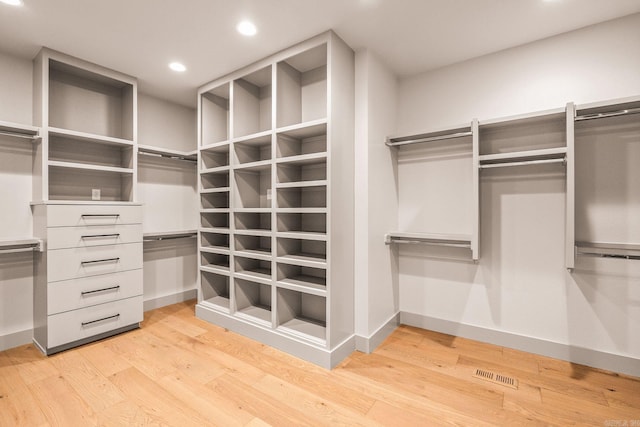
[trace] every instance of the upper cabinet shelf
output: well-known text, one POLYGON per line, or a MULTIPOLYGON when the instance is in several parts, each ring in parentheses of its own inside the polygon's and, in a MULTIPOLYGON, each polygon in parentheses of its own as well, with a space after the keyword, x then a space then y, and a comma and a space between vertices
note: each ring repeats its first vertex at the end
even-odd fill
POLYGON ((64 129, 53 127, 49 127, 48 132, 51 137, 56 137, 70 139, 78 141, 104 144, 128 146, 134 145, 133 141, 125 139, 106 136, 84 132, 76 131, 68 129, 64 129))
POLYGON ((230 102, 230 83, 228 83, 212 89, 202 94, 199 99, 200 107, 200 117, 199 117, 201 137, 201 146, 204 147, 213 144, 229 140, 230 136, 230 114, 229 110, 230 102))
POLYGON ((233 81, 233 107, 234 127, 233 134, 234 138, 255 134, 272 129, 272 66, 268 66, 233 81))

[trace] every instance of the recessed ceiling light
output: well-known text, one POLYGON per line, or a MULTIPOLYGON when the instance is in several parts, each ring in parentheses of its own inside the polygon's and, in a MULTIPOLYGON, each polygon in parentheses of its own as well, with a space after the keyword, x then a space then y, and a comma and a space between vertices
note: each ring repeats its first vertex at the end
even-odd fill
POLYGON ((169 64, 169 68, 174 71, 178 72, 182 72, 186 71, 186 66, 181 63, 177 62, 172 62, 169 64))
POLYGON ((242 21, 236 27, 238 32, 243 35, 248 36, 252 36, 256 34, 257 33, 257 29, 256 27, 252 22, 248 21, 242 21))
POLYGON ((8 5, 15 6, 20 6, 24 3, 23 2, 22 0, 0 0, 0 2, 4 3, 8 5))

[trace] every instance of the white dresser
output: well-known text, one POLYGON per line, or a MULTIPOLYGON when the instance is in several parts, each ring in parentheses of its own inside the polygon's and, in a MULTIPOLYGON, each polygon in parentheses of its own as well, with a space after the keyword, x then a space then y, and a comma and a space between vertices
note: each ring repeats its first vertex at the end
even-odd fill
POLYGON ((43 241, 44 251, 35 256, 34 273, 35 280, 34 301, 34 342, 47 355, 138 327, 143 318, 143 271, 142 208, 139 204, 127 202, 50 202, 33 205, 34 234, 43 241))

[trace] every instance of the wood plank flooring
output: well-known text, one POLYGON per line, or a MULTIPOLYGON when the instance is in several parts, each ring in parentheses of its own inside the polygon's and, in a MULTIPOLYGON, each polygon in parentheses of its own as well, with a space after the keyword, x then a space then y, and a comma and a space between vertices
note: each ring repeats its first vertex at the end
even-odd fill
POLYGON ((405 426, 457 425, 462 426, 518 425, 640 426, 640 379, 620 375, 539 356, 401 325, 373 354, 354 353, 334 370, 328 371, 195 318, 194 300, 147 312, 141 329, 45 358, 31 344, 0 352, 0 426, 228 426, 374 425, 405 426), (518 379, 519 387, 515 389, 472 377, 477 367, 518 379))

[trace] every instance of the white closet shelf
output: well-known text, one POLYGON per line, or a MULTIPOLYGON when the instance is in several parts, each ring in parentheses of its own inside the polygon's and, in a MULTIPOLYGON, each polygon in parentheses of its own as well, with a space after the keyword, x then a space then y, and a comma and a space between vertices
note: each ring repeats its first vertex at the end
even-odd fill
POLYGON ((230 191, 230 187, 219 187, 217 188, 213 188, 200 190, 201 195, 202 194, 219 193, 229 192, 230 191))
POLYGON ((433 245, 466 248, 471 248, 471 235, 449 234, 426 233, 392 232, 385 235, 385 243, 388 244, 396 243, 417 244, 433 245))
POLYGON ((134 169, 130 168, 126 168, 106 166, 90 164, 79 163, 59 161, 55 161, 49 160, 47 164, 51 167, 66 168, 70 169, 83 170, 124 174, 132 175, 134 173, 134 169))
POLYGON ((567 151, 567 147, 559 147, 555 148, 532 150, 482 155, 479 156, 479 168, 491 168, 548 163, 564 163, 567 151))
POLYGON ((291 290, 303 293, 326 297, 327 293, 324 279, 303 275, 282 279, 277 282, 277 287, 291 290))
POLYGON ((269 213, 271 212, 271 208, 236 208, 235 207, 234 212, 239 213, 269 213))
POLYGON ((243 279, 248 280, 260 281, 262 283, 271 283, 271 271, 267 269, 257 268, 259 269, 251 270, 235 271, 234 277, 243 279))
POLYGON ((221 275, 228 276, 230 275, 230 271, 229 267, 224 266, 210 265, 204 265, 200 267, 200 271, 217 274, 221 275))
POLYGON ((407 145, 419 143, 425 143, 451 139, 462 138, 472 136, 471 124, 465 124, 456 126, 449 127, 431 130, 414 134, 405 134, 387 137, 385 143, 386 145, 391 147, 407 145))
POLYGON ((640 97, 631 97, 627 98, 624 98, 602 102, 578 105, 576 107, 576 115, 574 119, 576 121, 580 121, 621 116, 640 113, 640 97))
POLYGON ((121 146, 134 146, 134 141, 125 139, 112 137, 65 129, 52 127, 48 127, 49 136, 54 136, 67 138, 85 142, 90 142, 121 146))
POLYGON ((275 188, 300 188, 309 187, 322 186, 326 186, 328 181, 326 180, 313 180, 311 181, 301 181, 291 182, 277 183, 275 188))
POLYGON ((327 133, 327 119, 325 118, 315 120, 301 123, 279 128, 276 130, 277 134, 286 136, 297 139, 304 139, 322 135, 327 133))
POLYGON ((201 233, 212 233, 225 234, 229 234, 230 232, 229 228, 225 228, 219 227, 221 228, 208 227, 204 227, 206 228, 201 228, 199 229, 201 233))
POLYGON ((272 260, 271 251, 267 250, 247 249, 241 250, 235 249, 237 250, 233 254, 242 257, 250 258, 259 260, 270 261, 272 260))
POLYGON ((227 313, 229 312, 230 303, 228 297, 216 296, 209 299, 201 301, 199 304, 205 305, 217 310, 221 310, 227 313))
POLYGON ((178 160, 195 161, 197 160, 197 150, 186 152, 188 151, 184 151, 174 150, 150 146, 144 145, 138 145, 138 153, 151 155, 161 157, 174 159, 178 160))
POLYGON ((192 238, 197 236, 197 230, 173 230, 175 231, 152 232, 147 232, 143 233, 143 241, 157 241, 175 239, 188 238, 192 238))
POLYGON ((14 137, 22 138, 32 140, 36 140, 40 138, 39 133, 39 128, 37 127, 15 123, 10 122, 0 121, 0 135, 4 135, 14 137))
POLYGON ((141 206, 144 204, 139 202, 123 201, 115 201, 103 200, 99 201, 85 200, 49 200, 47 201, 34 201, 30 202, 30 206, 39 205, 95 205, 106 206, 104 205, 113 206, 141 206))
POLYGON ((277 257, 276 261, 287 264, 299 266, 304 267, 309 267, 323 269, 327 268, 326 258, 317 255, 311 254, 301 253, 299 254, 291 254, 277 257))
POLYGON ((299 318, 295 318, 278 326, 278 330, 299 338, 309 340, 321 346, 324 346, 326 342, 325 338, 326 332, 326 327, 315 322, 299 318))
POLYGON ((325 207, 310 207, 306 208, 304 207, 301 207, 297 208, 278 208, 276 209, 276 213, 327 213, 327 208, 325 207))
POLYGON ((230 142, 228 141, 222 141, 224 142, 219 142, 213 143, 203 146, 199 148, 199 151, 203 152, 228 152, 229 150, 230 142))
POLYGON ((200 251, 203 252, 215 254, 225 255, 229 255, 231 250, 227 247, 219 246, 201 246, 200 251))
POLYGON ((235 235, 253 236, 260 237, 269 237, 273 234, 270 230, 258 229, 237 229, 233 231, 235 235))
POLYGON ((279 158, 277 160, 277 164, 296 165, 301 165, 317 163, 321 163, 322 161, 326 161, 327 156, 327 152, 318 152, 314 153, 292 156, 279 158))
POLYGON ((271 160, 262 160, 258 161, 239 164, 234 166, 234 171, 251 172, 257 172, 264 171, 270 169, 272 164, 271 160))
POLYGON ((292 231, 290 232, 277 232, 275 237, 286 238, 305 240, 327 241, 327 236, 325 233, 309 232, 304 232, 292 231))
POLYGON ((234 138, 232 143, 247 145, 262 145, 266 143, 270 143, 272 136, 272 130, 267 130, 256 133, 244 136, 234 138))
POLYGON ((545 110, 523 114, 483 120, 478 121, 480 130, 486 130, 499 128, 507 126, 517 126, 523 124, 527 124, 541 121, 564 120, 566 113, 565 107, 551 109, 545 110))
POLYGON ((23 252, 32 252, 36 251, 41 252, 43 251, 43 244, 40 239, 32 238, 14 238, 10 239, 0 239, 0 254, 16 253, 23 252))
POLYGON ((237 310, 235 314, 239 317, 245 319, 249 321, 257 322, 264 325, 264 326, 271 327, 271 310, 265 307, 255 306, 252 305, 248 307, 237 310))
POLYGON ((204 169, 200 171, 200 175, 212 174, 213 173, 214 174, 222 172, 227 172, 230 170, 230 166, 226 165, 227 166, 216 167, 214 168, 204 169))
POLYGON ((204 209, 200 209, 200 213, 230 213, 230 208, 206 208, 204 209))

